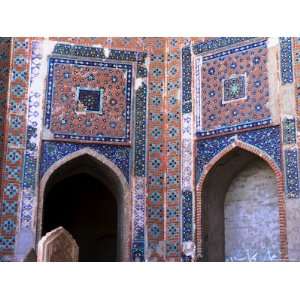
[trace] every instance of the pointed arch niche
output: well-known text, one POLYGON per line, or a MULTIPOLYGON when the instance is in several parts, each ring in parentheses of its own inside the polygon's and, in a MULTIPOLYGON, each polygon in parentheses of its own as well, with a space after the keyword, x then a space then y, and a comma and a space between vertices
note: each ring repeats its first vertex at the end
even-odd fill
MULTIPOLYGON (((56 226, 63 226, 66 218, 72 218, 73 222, 82 219, 82 215, 89 214, 84 218, 89 223, 89 218, 100 219, 102 218, 107 219, 105 226, 110 226, 110 230, 114 230, 115 240, 113 244, 115 255, 113 260, 120 261, 129 261, 130 222, 131 218, 130 199, 130 192, 128 182, 119 168, 111 161, 102 155, 89 148, 84 148, 80 150, 70 154, 59 160, 52 165, 41 178, 37 216, 37 242, 49 231, 53 229, 49 227, 49 218, 55 219, 56 226), (91 193, 88 189, 90 186, 97 191, 96 199, 91 206, 90 197, 91 193), (83 206, 79 206, 74 209, 73 202, 77 196, 77 192, 82 195, 79 201, 83 202, 83 206), (53 209, 49 210, 49 201, 55 202, 58 194, 59 202, 53 209), (64 213, 60 215, 59 208, 61 204, 64 208, 64 213), (57 189, 54 197, 49 196, 54 189, 57 189), (91 207, 90 211, 85 208, 86 203, 91 207), (65 192, 65 183, 70 195, 65 192), (65 198, 59 195, 60 190, 64 194, 65 198), (69 215, 77 211, 78 216, 69 215), (109 224, 111 219, 116 224, 109 224), (111 211, 105 212, 106 207, 111 211), (102 200, 103 204, 99 205, 102 200)), ((79 249, 79 261, 80 259, 80 240, 76 240, 76 229, 72 230, 68 229, 78 243, 79 249)), ((99 234, 98 240, 109 239, 110 232, 103 235, 99 234)), ((92 247, 85 245, 85 250, 92 247)), ((88 236, 90 230, 86 230, 88 236)), ((94 226, 89 225, 91 229, 94 226)), ((84 261, 89 258, 85 257, 84 261)))
POLYGON ((220 152, 205 166, 196 188, 196 256, 198 261, 254 261, 287 260, 287 240, 283 174, 275 163, 267 154, 255 147, 237 140, 220 152))

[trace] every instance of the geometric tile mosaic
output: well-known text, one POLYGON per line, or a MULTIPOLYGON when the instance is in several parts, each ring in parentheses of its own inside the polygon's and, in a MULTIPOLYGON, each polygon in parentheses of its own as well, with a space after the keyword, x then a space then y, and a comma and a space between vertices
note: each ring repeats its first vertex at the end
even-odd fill
POLYGON ((215 38, 204 42, 198 43, 193 46, 193 51, 196 55, 215 50, 221 48, 226 47, 245 41, 253 39, 253 37, 221 37, 219 38, 215 38))
POLYGON ((284 144, 295 144, 296 142, 296 129, 295 118, 289 118, 285 117, 283 120, 283 140, 284 144))
POLYGON ((299 37, 295 37, 294 39, 293 37, 293 46, 292 53, 294 54, 293 65, 294 72, 295 78, 295 96, 296 104, 297 124, 297 128, 300 129, 300 117, 299 119, 300 113, 300 39, 299 37))
POLYGON ((146 221, 147 239, 146 246, 147 256, 145 259, 149 261, 160 261, 164 260, 165 250, 161 243, 164 239, 164 221, 165 217, 164 204, 164 183, 165 164, 163 163, 166 155, 164 131, 165 127, 163 120, 165 121, 165 111, 164 113, 165 101, 164 95, 165 87, 166 63, 165 51, 166 41, 162 38, 149 38, 148 41, 150 53, 150 57, 148 77, 149 86, 148 91, 149 105, 148 103, 147 140, 147 151, 148 155, 147 162, 147 178, 146 221), (157 217, 152 211, 161 211, 163 219, 157 217))
POLYGON ((132 64, 127 64, 93 61, 79 60, 51 57, 49 60, 49 65, 47 99, 45 125, 54 135, 54 137, 59 138, 77 140, 127 142, 130 138, 130 126, 132 91, 132 64))
POLYGON ((33 222, 33 206, 37 203, 38 185, 37 178, 39 163, 38 164, 41 139, 43 108, 44 106, 42 94, 44 94, 44 86, 39 83, 45 79, 41 75, 41 62, 43 57, 42 53, 43 45, 41 41, 32 41, 31 44, 30 80, 29 95, 27 103, 27 120, 26 143, 26 147, 24 155, 22 191, 22 199, 20 207, 20 213, 21 217, 20 224, 20 228, 24 229, 24 228, 28 229, 32 228, 33 222))
POLYGON ((299 166, 298 153, 298 149, 288 149, 284 151, 285 158, 286 180, 286 189, 287 197, 290 198, 297 198, 300 196, 299 175, 299 166))
POLYGON ((223 80, 223 103, 225 103, 228 101, 236 100, 241 99, 245 99, 246 97, 246 79, 245 75, 239 75, 239 76, 223 80))
POLYGON ((281 37, 279 38, 280 44, 280 63, 281 79, 283 84, 292 83, 293 81, 293 60, 292 55, 293 57, 292 50, 292 38, 285 37, 281 37))
MULTIPOLYGON (((166 193, 173 191, 180 195, 181 191, 181 151, 180 147, 181 137, 181 125, 182 125, 180 112, 182 105, 181 101, 168 101, 167 99, 176 99, 181 93, 181 79, 184 78, 184 85, 183 86, 191 84, 191 71, 190 73, 191 58, 190 47, 183 55, 185 60, 184 64, 181 60, 180 50, 183 45, 183 38, 173 38, 167 40, 167 45, 169 52, 165 71, 166 71, 165 75, 167 79, 166 91, 166 108, 165 119, 166 125, 165 136, 167 148, 165 161, 166 175, 166 193), (178 142, 178 149, 169 146, 173 145, 178 142)), ((167 201, 166 208, 167 208, 165 218, 166 241, 167 245, 180 245, 181 237, 181 218, 179 214, 181 206, 181 197, 177 197, 176 201, 167 201)), ((166 260, 180 260, 180 246, 179 246, 175 252, 166 250, 166 260)), ((191 107, 191 93, 186 93, 182 91, 183 95, 182 98, 185 105, 191 107)))
MULTIPOLYGON (((7 114, 6 118, 9 122, 4 137, 4 142, 6 145, 3 155, 2 177, 0 213, 0 260, 4 260, 11 261, 13 256, 15 247, 15 240, 17 225, 19 221, 16 214, 18 210, 19 198, 21 187, 23 156, 25 144, 26 120, 25 116, 27 96, 29 69, 28 59, 30 48, 29 38, 11 38, 11 45, 12 49, 11 53, 12 57, 10 68, 11 72, 6 73, 10 75, 10 87, 7 99, 7 114), (12 59, 18 57, 20 59, 12 59)), ((7 69, 0 68, 2 71, 7 69)))
MULTIPOLYGON (((40 53, 35 53, 34 42, 29 39, 14 39, 10 95, 7 110, 9 121, 6 134, 7 150, 3 155, 4 164, 1 170, 5 178, 2 191, 0 221, 0 261, 13 260, 16 231, 24 224, 32 224, 36 196, 26 192, 30 189, 38 191, 37 173, 42 176, 53 163, 67 155, 84 147, 92 148, 115 163, 131 184, 132 194, 132 215, 130 249, 131 258, 135 261, 154 260, 176 260, 191 261, 193 257, 188 250, 194 239, 194 176, 198 180, 206 163, 236 139, 257 147, 266 154, 281 168, 285 165, 286 179, 286 192, 289 198, 300 197, 298 149, 288 149, 281 153, 280 126, 271 126, 271 115, 267 104, 269 97, 267 63, 268 51, 265 38, 216 38, 192 45, 193 39, 167 38, 76 38, 67 40, 73 43, 86 43, 92 46, 57 44, 49 57, 45 104, 43 88, 34 88, 44 74, 35 83, 34 76, 43 58, 39 57, 40 53), (47 140, 40 144, 42 123, 35 124, 36 120, 45 124, 47 129, 46 133, 60 140, 47 140), (197 120, 196 158, 193 153, 194 123, 194 109, 197 120), (46 104, 46 118, 42 120, 40 107, 46 104), (199 63, 194 74, 194 57, 199 63), (118 50, 129 46, 131 50, 118 50), (98 47, 94 47, 97 41, 101 41, 98 47), (114 49, 104 49, 101 45, 114 49), (198 102, 193 102, 194 95, 198 102)), ((290 38, 281 38, 280 43, 281 80, 283 84, 293 81, 291 50, 292 44, 290 38)), ((289 116, 282 120, 282 140, 285 145, 296 145, 296 118, 289 116)), ((0 45, 0 59, 7 59, 9 53, 2 54, 0 45)), ((6 88, 0 80, 0 97, 6 88)), ((9 68, 2 67, 0 72, 8 72, 9 68)), ((296 88, 296 95, 300 94, 300 84, 296 88)), ((5 119, 0 113, 0 126, 5 119)), ((296 52, 294 60, 300 60, 296 52)))
POLYGON ((229 132, 257 126, 270 124, 271 118, 270 112, 266 105, 269 98, 269 92, 267 70, 267 54, 266 39, 255 43, 235 48, 231 51, 223 52, 203 57, 202 69, 200 74, 201 78, 196 79, 197 81, 201 80, 201 89, 195 91, 201 94, 201 131, 197 132, 197 135, 202 137, 219 133, 229 132))

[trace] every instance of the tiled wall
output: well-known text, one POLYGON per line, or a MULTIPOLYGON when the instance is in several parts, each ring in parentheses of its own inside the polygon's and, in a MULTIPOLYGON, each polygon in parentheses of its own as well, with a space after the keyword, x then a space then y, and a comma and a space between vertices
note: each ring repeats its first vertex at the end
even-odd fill
MULTIPOLYGON (((2 127, 7 123, 0 145, 2 167, 0 254, 2 260, 20 260, 35 242, 36 207, 38 199, 39 179, 56 160, 87 146, 109 158, 124 174, 130 185, 132 193, 132 213, 130 243, 130 261, 189 261, 195 259, 197 203, 196 187, 207 165, 227 147, 238 141, 256 149, 258 155, 265 155, 278 169, 278 181, 285 173, 285 193, 288 198, 298 197, 299 192, 298 166, 297 138, 298 116, 292 113, 276 116, 273 106, 282 101, 278 94, 274 100, 269 89, 275 85, 283 89, 290 86, 294 87, 296 101, 298 96, 298 39, 280 38, 272 46, 267 38, 107 38, 52 38, 48 39, 20 38, 0 41, 0 91, 2 127), (270 81, 270 51, 277 51, 279 59, 278 71, 280 75, 277 82, 270 81), (8 73, 10 86, 6 97, 8 73), (9 73, 10 51, 12 54, 9 73)), ((282 221, 281 231, 285 231, 284 214, 279 215, 282 221)), ((284 195, 280 205, 284 206, 284 195)), ((282 250, 285 244, 281 241, 282 250)))

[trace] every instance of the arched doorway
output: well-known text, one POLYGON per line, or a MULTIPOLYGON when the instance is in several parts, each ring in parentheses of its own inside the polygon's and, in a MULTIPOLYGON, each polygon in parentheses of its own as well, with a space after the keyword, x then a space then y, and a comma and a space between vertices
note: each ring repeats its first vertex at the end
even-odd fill
POLYGON ((274 171, 267 162, 255 154, 239 147, 235 147, 217 160, 208 171, 201 185, 201 239, 202 261, 258 261, 279 260, 281 247, 280 236, 278 184, 274 171))
POLYGON ((121 172, 113 163, 103 156, 87 148, 74 153, 57 162, 46 172, 41 181, 40 200, 38 214, 38 240, 48 232, 60 226, 66 229, 75 239, 79 247, 79 261, 124 261, 128 260, 128 252, 129 214, 130 210, 129 205, 129 192, 128 185, 124 176, 121 172))

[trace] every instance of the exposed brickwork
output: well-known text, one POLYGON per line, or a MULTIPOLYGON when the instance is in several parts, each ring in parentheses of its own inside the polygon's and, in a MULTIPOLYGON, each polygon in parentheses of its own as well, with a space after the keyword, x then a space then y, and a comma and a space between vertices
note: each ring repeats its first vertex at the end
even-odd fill
POLYGON ((240 141, 235 141, 224 149, 219 153, 206 165, 204 170, 197 184, 196 201, 196 230, 197 252, 197 257, 201 258, 203 254, 202 241, 203 230, 202 225, 201 219, 203 207, 202 196, 203 185, 207 176, 216 163, 223 157, 231 151, 237 147, 245 150, 257 155, 266 161, 275 174, 277 186, 279 216, 280 244, 280 250, 281 260, 287 260, 288 257, 287 246, 286 217, 285 204, 284 183, 283 174, 274 161, 270 159, 267 155, 258 149, 240 141))

